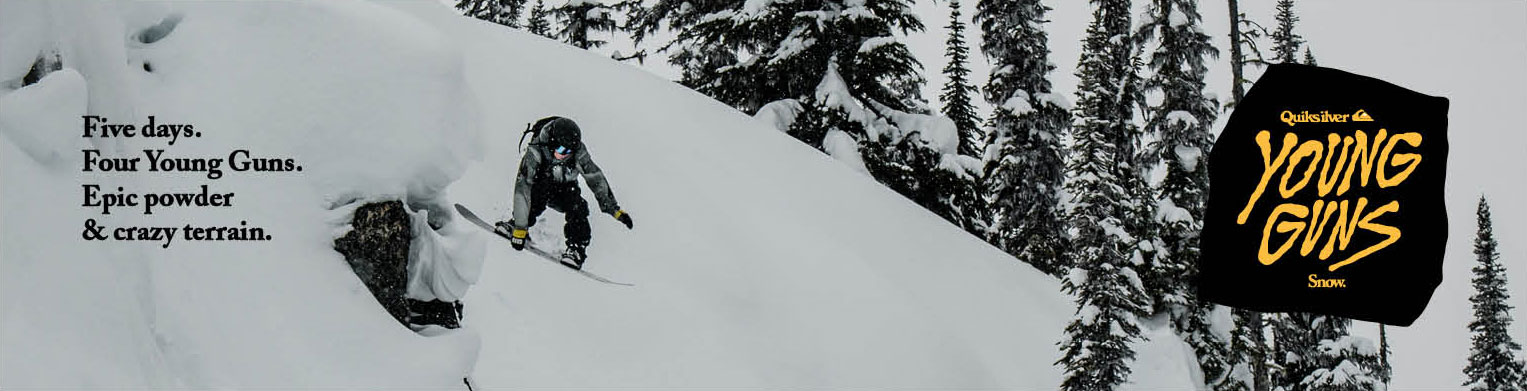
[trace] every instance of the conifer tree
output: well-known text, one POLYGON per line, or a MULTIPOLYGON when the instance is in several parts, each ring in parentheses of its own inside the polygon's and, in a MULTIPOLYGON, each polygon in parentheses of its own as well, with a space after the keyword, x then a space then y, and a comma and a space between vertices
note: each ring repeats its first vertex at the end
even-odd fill
POLYGON ((1391 382, 1393 373, 1392 367, 1389 360, 1391 351, 1387 336, 1387 326, 1383 324, 1379 324, 1379 330, 1380 346, 1378 351, 1380 368, 1381 368, 1380 379, 1386 386, 1391 382))
MULTIPOLYGON (((897 111, 910 112, 922 110, 926 105, 918 92, 924 80, 920 74, 921 66, 905 45, 895 39, 894 32, 922 31, 923 24, 910 10, 910 2, 906 0, 867 2, 849 0, 815 1, 773 1, 761 10, 743 10, 754 14, 742 16, 737 22, 742 29, 784 32, 761 45, 768 49, 758 60, 741 63, 733 72, 761 75, 764 82, 759 89, 744 85, 733 85, 728 88, 753 89, 770 94, 765 101, 812 96, 821 84, 829 63, 834 63, 850 94, 866 102, 871 101, 897 111)), ((876 109, 866 103, 865 108, 876 109)))
POLYGON ((1270 376, 1274 389, 1293 391, 1366 391, 1380 389, 1385 384, 1383 367, 1379 351, 1369 339, 1350 335, 1351 320, 1346 318, 1306 313, 1285 313, 1270 318, 1274 335, 1271 357, 1270 376))
POLYGON ((959 136, 956 125, 935 116, 919 92, 924 81, 920 64, 896 35, 923 30, 922 22, 910 10, 910 0, 782 0, 759 2, 705 0, 659 0, 631 17, 636 39, 645 39, 664 29, 677 35, 658 49, 681 71, 680 83, 753 116, 766 108, 786 111, 793 122, 778 124, 786 133, 818 149, 862 167, 883 184, 972 233, 983 232, 985 218, 975 185, 980 163, 972 156, 958 156, 959 136))
MULTIPOLYGON (((965 24, 960 9, 960 0, 950 0, 950 10, 949 35, 946 41, 946 55, 948 62, 942 71, 948 78, 941 95, 943 115, 952 121, 959 137, 956 153, 968 157, 979 157, 984 136, 977 123, 977 114, 970 98, 976 90, 969 82, 970 71, 968 67, 969 49, 964 39, 965 24)), ((935 201, 935 211, 975 235, 983 237, 988 224, 984 201, 980 194, 979 172, 966 170, 939 170, 936 166, 923 169, 926 179, 921 181, 925 190, 935 201), (941 214, 936 209, 945 210, 941 214)), ((944 157, 932 154, 938 159, 919 159, 942 164, 944 157)), ((924 149, 926 154, 933 151, 924 149)), ((976 159, 964 159, 972 162, 976 159)))
POLYGON ((1262 388, 1268 388, 1269 384, 1259 377, 1257 364, 1265 364, 1265 352, 1264 341, 1261 336, 1263 332, 1260 321, 1261 313, 1237 309, 1232 311, 1233 328, 1230 334, 1230 350, 1233 354, 1228 359, 1229 372, 1225 378, 1211 385, 1215 391, 1252 391, 1262 388))
POLYGON ((1304 52, 1304 64, 1314 66, 1318 66, 1317 62, 1310 49, 1307 46, 1304 52))
MULTIPOLYGON (((753 8, 741 7, 727 23, 749 33, 741 36, 756 40, 759 56, 727 66, 697 88, 745 111, 757 110, 753 105, 784 100, 797 101, 808 113, 804 117, 822 122, 794 124, 786 133, 836 156, 844 153, 861 155, 865 169, 877 180, 906 197, 972 233, 984 231, 983 209, 974 187, 979 168, 973 157, 957 155, 959 144, 958 124, 933 120, 918 90, 924 81, 919 72, 921 66, 894 34, 921 30, 924 26, 910 10, 910 2, 905 0, 869 1, 775 1, 753 8), (822 143, 833 131, 841 132, 854 142, 849 147, 830 150, 822 143), (779 36, 762 35, 773 31, 779 36)), ((713 27, 714 21, 697 25, 702 32, 713 27)))
POLYGON ((1053 94, 1049 74, 1054 68, 1049 59, 1047 35, 1043 27, 1048 8, 1038 0, 982 0, 977 3, 976 20, 982 32, 982 50, 993 66, 984 90, 984 96, 994 109, 988 124, 991 130, 986 139, 984 192, 991 215, 987 236, 988 241, 1041 271, 1059 277, 1067 271, 1065 226, 1059 205, 1065 167, 1060 139, 1069 126, 1071 105, 1062 94, 1053 94))
POLYGON ((1145 81, 1145 91, 1162 94, 1160 103, 1147 108, 1145 131, 1158 137, 1147 151, 1152 159, 1164 165, 1166 175, 1161 184, 1159 200, 1162 243, 1165 247, 1146 275, 1146 288, 1158 293, 1155 312, 1181 312, 1187 308, 1189 291, 1186 276, 1192 276, 1197 258, 1197 238, 1202 218, 1208 183, 1206 159, 1213 142, 1211 127, 1217 116, 1218 103, 1206 95, 1204 79, 1207 72, 1207 60, 1218 54, 1200 27, 1196 0, 1153 0, 1139 34, 1141 41, 1158 40, 1157 50, 1150 56, 1151 77, 1145 81))
MULTIPOLYGON (((1280 360, 1276 340, 1271 348, 1265 338, 1267 328, 1272 327, 1276 336, 1280 321, 1288 319, 1280 316, 1267 319, 1262 313, 1249 310, 1235 309, 1233 313, 1236 324, 1232 334, 1233 345, 1232 350, 1241 354, 1230 357, 1232 367, 1248 367, 1247 377, 1253 391, 1268 391, 1278 386, 1277 379, 1282 368, 1270 368, 1270 362, 1280 360)), ((1249 20, 1238 9, 1238 0, 1227 0, 1232 23, 1229 37, 1231 41, 1232 96, 1225 108, 1233 108, 1244 96, 1244 86, 1250 82, 1243 75, 1244 64, 1266 64, 1255 41, 1267 31, 1256 23, 1249 20)), ((1291 62, 1300 42, 1298 36, 1293 34, 1293 25, 1297 18, 1292 11, 1292 0, 1280 0, 1277 4, 1279 27, 1271 35, 1274 41, 1275 62, 1291 62)))
POLYGON ((454 7, 467 16, 495 23, 513 28, 520 28, 519 20, 526 0, 458 0, 454 7))
POLYGON ((1231 342, 1220 336, 1214 332, 1214 311, 1228 311, 1228 309, 1208 302, 1201 302, 1194 300, 1177 328, 1182 338, 1194 351, 1206 385, 1210 391, 1237 391, 1242 389, 1234 386, 1232 357, 1235 353, 1231 349, 1231 342))
POLYGON ((1287 389, 1293 391, 1371 391, 1384 389, 1378 352, 1373 343, 1365 338, 1349 335, 1351 319, 1332 316, 1312 315, 1311 334, 1317 340, 1313 347, 1299 357, 1297 368, 1298 382, 1287 389))
POLYGON ((1290 391, 1300 389, 1299 384, 1313 369, 1313 364, 1307 361, 1315 350, 1320 339, 1315 333, 1317 324, 1325 322, 1325 317, 1307 313, 1292 313, 1271 314, 1266 317, 1272 336, 1272 343, 1269 356, 1269 378, 1274 388, 1290 391))
POLYGON ((1243 16, 1238 9, 1238 0, 1227 0, 1230 20, 1229 26, 1230 30, 1229 34, 1231 58, 1229 62, 1231 66, 1232 80, 1231 99, 1226 105, 1227 109, 1232 107, 1242 99, 1244 94, 1243 56, 1242 49, 1244 45, 1242 41, 1243 37, 1239 26, 1243 16))
MULTIPOLYGON (((608 7, 609 12, 621 16, 614 28, 616 34, 623 35, 634 39, 641 24, 640 18, 647 9, 643 6, 646 0, 619 0, 608 7)), ((613 60, 622 61, 635 60, 639 64, 643 64, 649 54, 646 48, 634 47, 631 53, 625 53, 619 50, 614 50, 610 56, 613 60)))
MULTIPOLYGON (((1245 14, 1240 12, 1238 0, 1227 0, 1230 20, 1229 47, 1232 82, 1230 99, 1225 105, 1225 109, 1233 108, 1244 96, 1245 88, 1252 82, 1245 77, 1244 70, 1246 64, 1267 65, 1257 44, 1260 38, 1266 35, 1266 29, 1248 18, 1245 14)), ((1266 391, 1265 387, 1259 387, 1258 391, 1266 391)), ((1256 371, 1261 372, 1261 368, 1256 371)))
POLYGON ((943 71, 948 80, 943 87, 943 92, 940 97, 943 103, 942 113, 953 121, 959 131, 960 138, 959 153, 968 156, 978 156, 980 149, 980 143, 983 138, 977 126, 977 115, 971 101, 971 95, 976 89, 970 85, 968 78, 970 71, 967 65, 969 50, 964 40, 965 22, 961 19, 960 0, 950 0, 950 21, 947 27, 949 33, 946 43, 946 55, 948 62, 943 71))
POLYGON ((1129 344, 1142 336, 1140 317, 1149 314, 1150 306, 1138 269, 1148 264, 1149 232, 1143 230, 1150 215, 1140 202, 1151 195, 1141 176, 1138 148, 1139 132, 1132 120, 1139 91, 1135 50, 1131 34, 1129 0, 1094 0, 1093 20, 1087 28, 1077 72, 1080 80, 1072 134, 1073 152, 1068 162, 1066 189, 1071 196, 1070 229, 1075 232, 1070 254, 1074 264, 1062 287, 1077 298, 1078 309, 1061 343, 1065 373, 1060 389, 1067 391, 1112 390, 1127 382, 1135 352, 1129 344))
POLYGON ((1473 306, 1474 318, 1469 324, 1472 340, 1468 364, 1464 370, 1466 379, 1463 385, 1473 391, 1519 391, 1523 389, 1524 375, 1523 363, 1517 359, 1522 347, 1508 334, 1512 308, 1506 288, 1506 271, 1499 261, 1498 243, 1494 237, 1490 209, 1485 199, 1481 197, 1477 211, 1478 230, 1474 244, 1474 252, 1478 263, 1473 269, 1474 276, 1471 281, 1475 292, 1469 299, 1473 306))
POLYGON ((1298 62, 1299 47, 1304 43, 1302 38, 1294 32, 1295 23, 1300 19, 1293 11, 1293 0, 1278 0, 1276 7, 1276 13, 1275 18, 1277 25, 1275 29, 1270 35, 1274 42, 1273 51, 1274 57, 1273 61, 1280 63, 1293 64, 1298 62))
POLYGON ((526 26, 527 31, 534 34, 549 38, 555 38, 552 33, 548 10, 544 6, 543 0, 537 0, 531 10, 526 26))
POLYGON ((1157 137, 1147 152, 1164 166, 1166 173, 1160 187, 1158 196, 1160 237, 1163 247, 1145 274, 1145 288, 1152 293, 1156 313, 1172 313, 1175 329, 1194 350, 1207 384, 1221 383, 1229 372, 1229 341, 1224 341, 1211 330, 1209 318, 1216 305, 1199 302, 1188 284, 1197 273, 1198 235, 1201 228, 1208 186, 1207 157, 1213 142, 1211 127, 1217 115, 1218 102, 1204 90, 1208 61, 1219 54, 1203 31, 1196 0, 1154 0, 1148 5, 1147 18, 1141 25, 1138 37, 1142 44, 1155 40, 1158 44, 1147 63, 1152 75, 1145 83, 1145 91, 1161 93, 1160 103, 1146 109, 1146 132, 1157 137))
MULTIPOLYGON (((766 41, 782 38, 781 33, 771 30, 751 30, 738 28, 731 18, 715 17, 719 15, 735 15, 743 10, 743 2, 727 0, 657 0, 648 7, 640 8, 630 17, 632 37, 638 44, 663 32, 670 32, 673 37, 659 45, 654 51, 667 54, 669 64, 677 68, 680 74, 678 83, 727 103, 735 102, 742 94, 722 95, 734 92, 713 88, 718 84, 746 83, 750 78, 726 72, 741 61, 739 54, 746 48, 763 46, 766 41), (718 83, 724 73, 732 79, 718 83)), ((766 100, 749 109, 733 105, 752 115, 766 100)))
MULTIPOLYGON (((1227 364, 1231 369, 1230 377, 1215 386, 1217 391, 1270 391, 1270 383, 1268 378, 1267 357, 1263 315, 1259 312, 1241 309, 1235 309, 1231 311, 1234 324, 1231 334, 1231 355, 1227 364)), ((1248 61, 1245 51, 1250 43, 1246 33, 1241 30, 1246 20, 1245 15, 1239 11, 1238 0, 1227 0, 1229 19, 1230 60, 1232 81, 1230 101, 1226 103, 1225 109, 1233 108, 1244 97, 1245 85, 1249 83, 1244 74, 1244 66, 1248 61)))
POLYGON ((633 29, 638 39, 644 39, 663 29, 676 32, 675 38, 657 49, 670 55, 669 61, 685 74, 681 83, 751 115, 767 104, 787 99, 802 100, 812 97, 825 80, 829 63, 833 63, 851 96, 905 112, 926 112, 926 105, 919 93, 922 84, 921 65, 893 34, 920 31, 925 27, 910 10, 910 0, 892 0, 869 2, 850 0, 786 0, 758 2, 707 0, 660 0, 634 17, 633 29))
POLYGON ((608 41, 590 37, 590 33, 605 32, 611 32, 616 29, 617 23, 613 18, 614 8, 597 0, 570 0, 565 4, 548 11, 556 17, 561 27, 556 33, 556 37, 571 45, 584 49, 596 48, 604 46, 608 41))

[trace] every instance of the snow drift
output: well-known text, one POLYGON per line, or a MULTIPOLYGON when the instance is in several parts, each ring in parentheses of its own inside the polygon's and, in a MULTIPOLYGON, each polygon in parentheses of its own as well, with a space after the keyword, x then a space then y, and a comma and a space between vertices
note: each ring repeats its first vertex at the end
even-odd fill
POLYGON ((1 254, 0 381, 5 388, 54 387, 164 388, 435 387, 457 385, 476 359, 477 336, 469 331, 432 339, 418 336, 390 319, 331 246, 349 218, 344 206, 356 200, 408 198, 422 204, 445 197, 443 191, 478 154, 475 103, 465 87, 460 55, 440 33, 393 9, 358 2, 262 3, 15 2, 0 3, 0 24, 23 34, 5 34, 0 79, 19 80, 33 59, 56 52, 64 68, 29 86, 7 85, 0 103, 4 187, 0 195, 9 206, 0 211, 1 254), (202 172, 82 172, 80 150, 91 147, 111 156, 141 157, 147 149, 178 157, 225 157, 239 149, 259 157, 295 159, 302 172, 233 172, 229 165, 218 180, 202 172), (273 237, 265 242, 173 242, 166 248, 151 242, 83 241, 82 225, 89 218, 107 226, 259 226, 273 237), (165 208, 148 215, 127 207, 106 215, 80 204, 83 183, 140 193, 179 191, 205 186, 235 195, 233 207, 165 208), (173 146, 158 138, 81 138, 81 116, 89 113, 123 124, 143 124, 151 114, 160 122, 191 123, 203 136, 179 139, 173 146), (148 40, 140 32, 162 25, 148 40))

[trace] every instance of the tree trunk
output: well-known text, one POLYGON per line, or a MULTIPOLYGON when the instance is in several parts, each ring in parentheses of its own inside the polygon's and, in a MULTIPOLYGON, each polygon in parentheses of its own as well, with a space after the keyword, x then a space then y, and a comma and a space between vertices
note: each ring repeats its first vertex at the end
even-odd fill
MULTIPOLYGON (((1241 35, 1239 26, 1240 16, 1238 9, 1238 0, 1228 0, 1228 6, 1230 17, 1230 57, 1232 76, 1233 80, 1232 87, 1232 100, 1228 103, 1227 107, 1233 107, 1244 97, 1244 91, 1242 85, 1243 77, 1242 54, 1240 41, 1241 35)), ((1259 388, 1258 391, 1264 391, 1259 388)))
MULTIPOLYGON (((1241 19, 1238 7, 1238 0, 1227 0, 1230 19, 1230 59, 1232 75, 1232 98, 1227 107, 1233 108, 1244 97, 1243 80, 1243 57, 1241 41, 1242 37, 1239 25, 1241 19)), ((1252 339, 1255 343, 1254 352, 1246 352, 1253 370, 1253 391, 1270 391, 1266 358, 1266 346, 1262 314, 1258 312, 1246 311, 1252 320, 1250 326, 1254 331, 1252 339)))

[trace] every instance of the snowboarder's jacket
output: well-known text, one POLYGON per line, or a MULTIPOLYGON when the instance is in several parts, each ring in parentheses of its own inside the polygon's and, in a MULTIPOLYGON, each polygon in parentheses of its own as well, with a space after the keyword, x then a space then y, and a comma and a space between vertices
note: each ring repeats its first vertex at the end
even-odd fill
POLYGON ((535 136, 523 154, 516 180, 513 202, 514 226, 519 229, 527 229, 530 223, 529 218, 532 189, 537 186, 570 187, 577 195, 577 178, 581 174, 594 195, 602 212, 614 216, 621 210, 602 172, 581 140, 581 131, 573 120, 560 117, 551 117, 534 124, 535 136), (559 160, 554 157, 554 152, 560 145, 572 149, 573 156, 559 160))

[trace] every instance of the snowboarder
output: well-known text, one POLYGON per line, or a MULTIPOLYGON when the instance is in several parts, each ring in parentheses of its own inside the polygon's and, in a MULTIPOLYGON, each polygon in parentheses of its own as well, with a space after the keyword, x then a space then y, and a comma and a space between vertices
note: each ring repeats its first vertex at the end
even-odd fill
POLYGON ((562 255, 562 262, 569 267, 581 270, 591 238, 588 206, 581 194, 577 179, 581 175, 594 195, 602 212, 612 216, 630 230, 633 226, 631 216, 619 207, 601 170, 594 162, 587 148, 581 141, 581 130, 573 120, 554 116, 539 120, 527 128, 526 135, 534 135, 521 160, 513 195, 513 220, 495 223, 496 230, 510 238, 514 250, 523 250, 526 244, 529 228, 548 206, 565 214, 566 220, 563 230, 567 248, 562 255))

